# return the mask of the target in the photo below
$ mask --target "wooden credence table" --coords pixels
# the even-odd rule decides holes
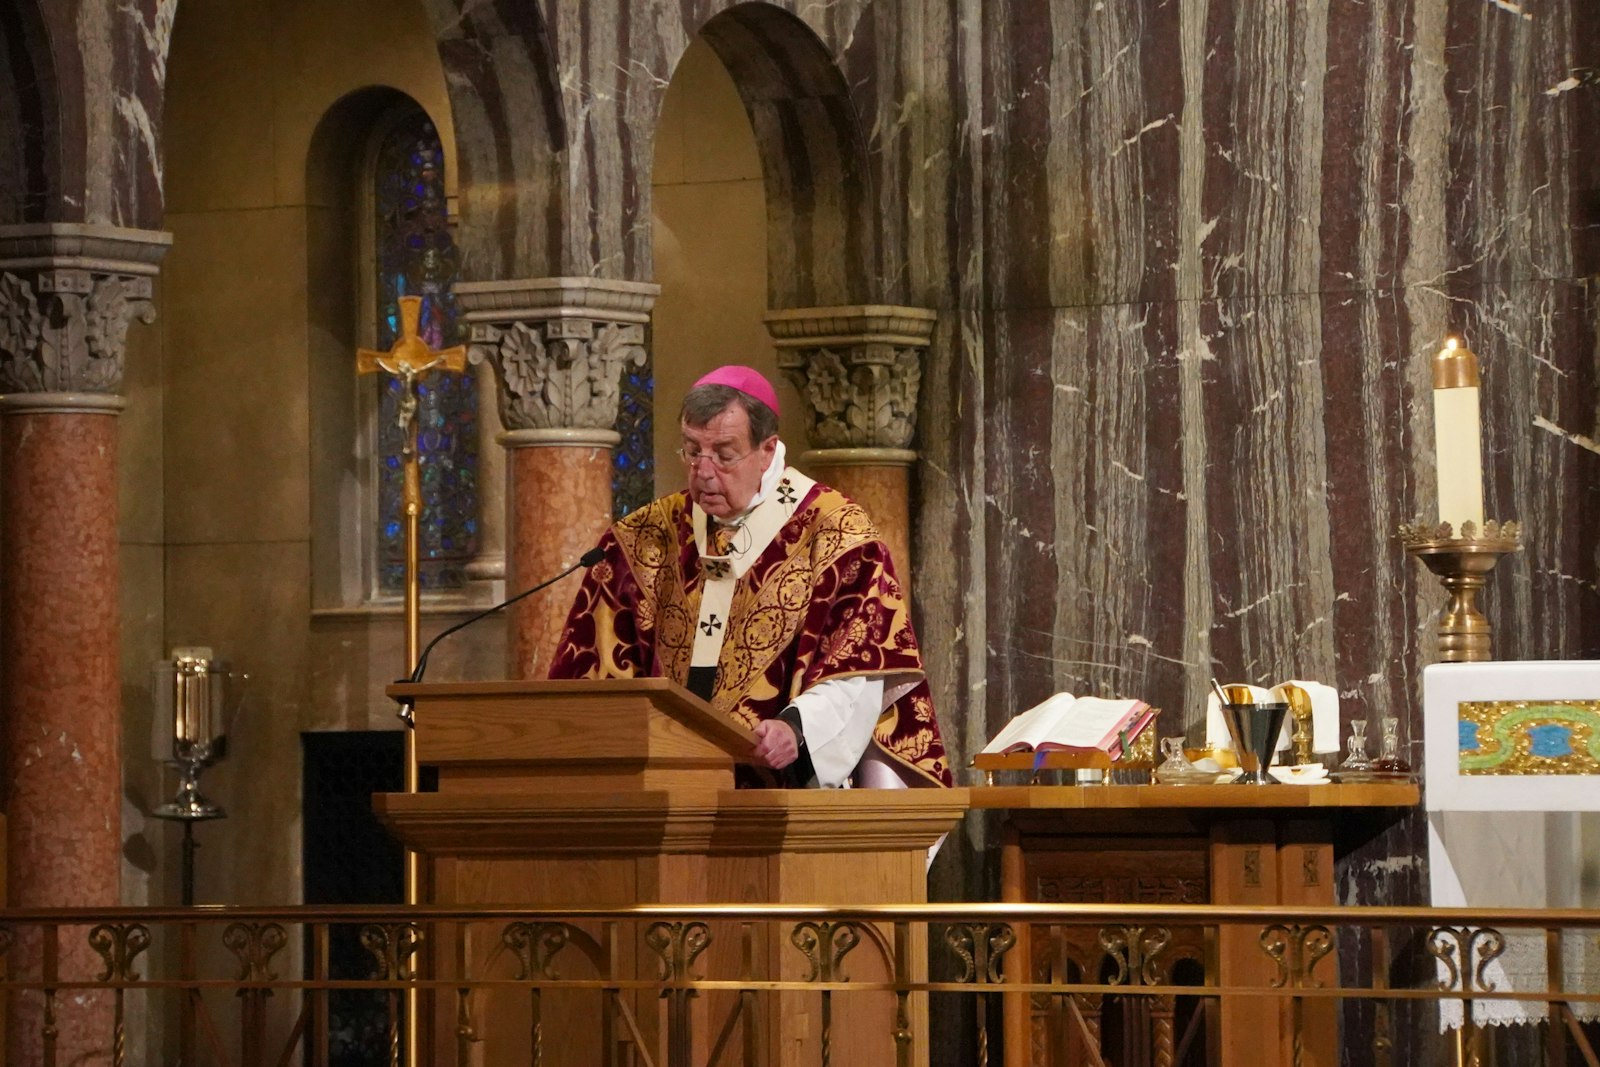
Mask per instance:
[[[1200,785],[987,786],[970,789],[971,808],[1004,811],[1001,884],[1005,902],[1333,906],[1336,902],[1333,866],[1335,833],[1355,828],[1381,829],[1397,812],[1419,804],[1419,788],[1411,783],[1333,784],[1312,785]],[[1236,998],[1205,1008],[1204,1029],[1209,1062],[1274,1067],[1294,1062],[1287,1004],[1263,998]],[[1051,1004],[1019,995],[1005,998],[1005,1067],[1051,1067],[1088,1062],[1078,1034]],[[1276,971],[1252,932],[1224,929],[1217,942],[1218,979],[1225,984],[1269,984]],[[1337,1011],[1333,1000],[1304,1003],[1302,1063],[1310,1067],[1337,1064]],[[1176,931],[1168,952],[1178,982],[1201,979],[1207,951],[1199,932]],[[1103,1030],[1124,1042],[1145,1043],[1153,1010],[1148,1001],[1129,997],[1118,1020]],[[1030,977],[1045,981],[1062,962],[1024,927],[1013,952]],[[1098,944],[1069,945],[1065,949],[1080,967],[1096,967],[1104,954]],[[1181,1035],[1187,1018],[1168,1018],[1161,1032]],[[1133,1062],[1150,1053],[1129,1049]]]

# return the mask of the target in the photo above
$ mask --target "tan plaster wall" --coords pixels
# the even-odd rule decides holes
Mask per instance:
[[[163,336],[161,330],[135,322],[129,329],[124,379],[127,407],[119,418],[119,498],[121,667],[124,769],[122,896],[125,903],[136,905],[162,901],[164,826],[145,815],[160,800],[162,769],[149,757],[151,725],[150,664],[163,657],[164,538],[162,438],[163,394]],[[158,280],[157,300],[165,289]]]
[[[235,211],[305,204],[306,152],[315,127],[333,103],[346,94],[369,86],[390,86],[410,94],[435,121],[445,147],[447,184],[452,192],[456,172],[453,127],[442,71],[422,6],[414,0],[213,0],[179,9],[169,63],[166,121],[166,193],[168,216],[196,211]]]
[[[313,476],[312,424],[318,401],[312,360],[355,358],[311,325],[310,294],[333,288],[353,295],[347,258],[328,257],[317,242],[319,219],[307,202],[307,157],[319,122],[340,99],[360,89],[386,85],[415,99],[435,121],[445,146],[447,183],[454,182],[453,127],[433,37],[419,3],[394,0],[219,0],[180,9],[171,50],[166,121],[167,226],[175,241],[165,262],[151,349],[130,398],[139,413],[124,422],[124,602],[130,807],[149,809],[172,786],[151,784],[147,665],[176,644],[209,644],[251,677],[228,759],[205,774],[204,791],[228,809],[228,820],[203,826],[196,898],[201,902],[290,903],[300,900],[300,734],[308,730],[396,728],[392,705],[380,690],[403,670],[404,629],[398,613],[312,614],[313,505],[340,491]],[[431,677],[502,677],[503,629],[490,625],[440,648]],[[129,816],[128,831],[157,870],[150,903],[176,903],[179,832]],[[459,608],[423,617],[423,639],[463,615]]]
[[[658,417],[655,426],[658,492],[667,493],[682,488],[683,470],[672,454],[680,445],[675,411],[683,394],[699,375],[723,363],[743,363],[764,371],[778,386],[782,420],[781,433],[794,458],[805,447],[799,396],[777,370],[774,350],[765,327],[767,240],[764,185],[754,135],[732,79],[708,45],[697,38],[682,57],[667,90],[657,135],[652,186],[655,280],[663,287],[653,317],[652,345]]]

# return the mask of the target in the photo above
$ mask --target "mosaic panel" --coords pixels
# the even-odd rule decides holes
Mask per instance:
[[[1458,742],[1461,775],[1497,775],[1600,774],[1600,700],[1507,700],[1463,702],[1459,703]]]

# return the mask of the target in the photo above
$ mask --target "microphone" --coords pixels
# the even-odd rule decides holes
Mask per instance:
[[[396,680],[401,683],[414,684],[422,681],[426,668],[429,654],[444,638],[537,592],[561,580],[580,568],[588,569],[605,557],[604,549],[598,546],[589,550],[577,561],[556,575],[441,631],[423,649],[412,672],[408,677]],[[400,697],[398,716],[409,728],[414,726],[414,697]]]

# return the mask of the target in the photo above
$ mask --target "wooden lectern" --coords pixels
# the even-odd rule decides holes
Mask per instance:
[[[524,681],[390,686],[389,695],[414,701],[417,762],[438,771],[438,792],[375,796],[376,813],[402,843],[422,854],[425,903],[537,907],[788,903],[834,905],[924,903],[926,851],[963,816],[966,790],[734,790],[733,767],[751,748],[752,735],[664,678],[608,681]],[[558,990],[543,995],[543,1063],[555,1065],[631,1062],[615,1045],[613,1009],[599,991]],[[754,1017],[741,1014],[735,1047],[754,1050],[761,1064],[819,1063],[821,1032],[820,994],[787,992],[756,995]],[[712,919],[712,943],[693,970],[703,978],[803,981],[810,967],[790,941],[790,923],[765,924],[747,946],[739,921]],[[868,1067],[894,1062],[894,996],[876,993],[836,995],[831,1006],[832,1063]],[[531,1062],[528,993],[495,991],[479,1001],[477,1030],[494,1062]],[[430,963],[441,976],[462,962],[473,977],[512,977],[515,970],[495,931],[483,930],[475,943],[434,954]],[[740,997],[732,991],[693,998],[694,1061],[702,1063]],[[656,979],[661,959],[645,942],[642,924],[624,924],[611,953],[621,977]],[[631,1011],[654,1063],[664,1063],[664,1000],[633,993]],[[456,1065],[456,1006],[439,1004],[422,1061]],[[847,957],[842,970],[854,982],[888,981],[893,977],[867,943]],[[919,1062],[926,1062],[926,1004],[916,997],[912,1025]],[[911,980],[925,980],[926,937],[919,931],[908,953]],[[587,978],[577,951],[556,961],[562,978]]]

